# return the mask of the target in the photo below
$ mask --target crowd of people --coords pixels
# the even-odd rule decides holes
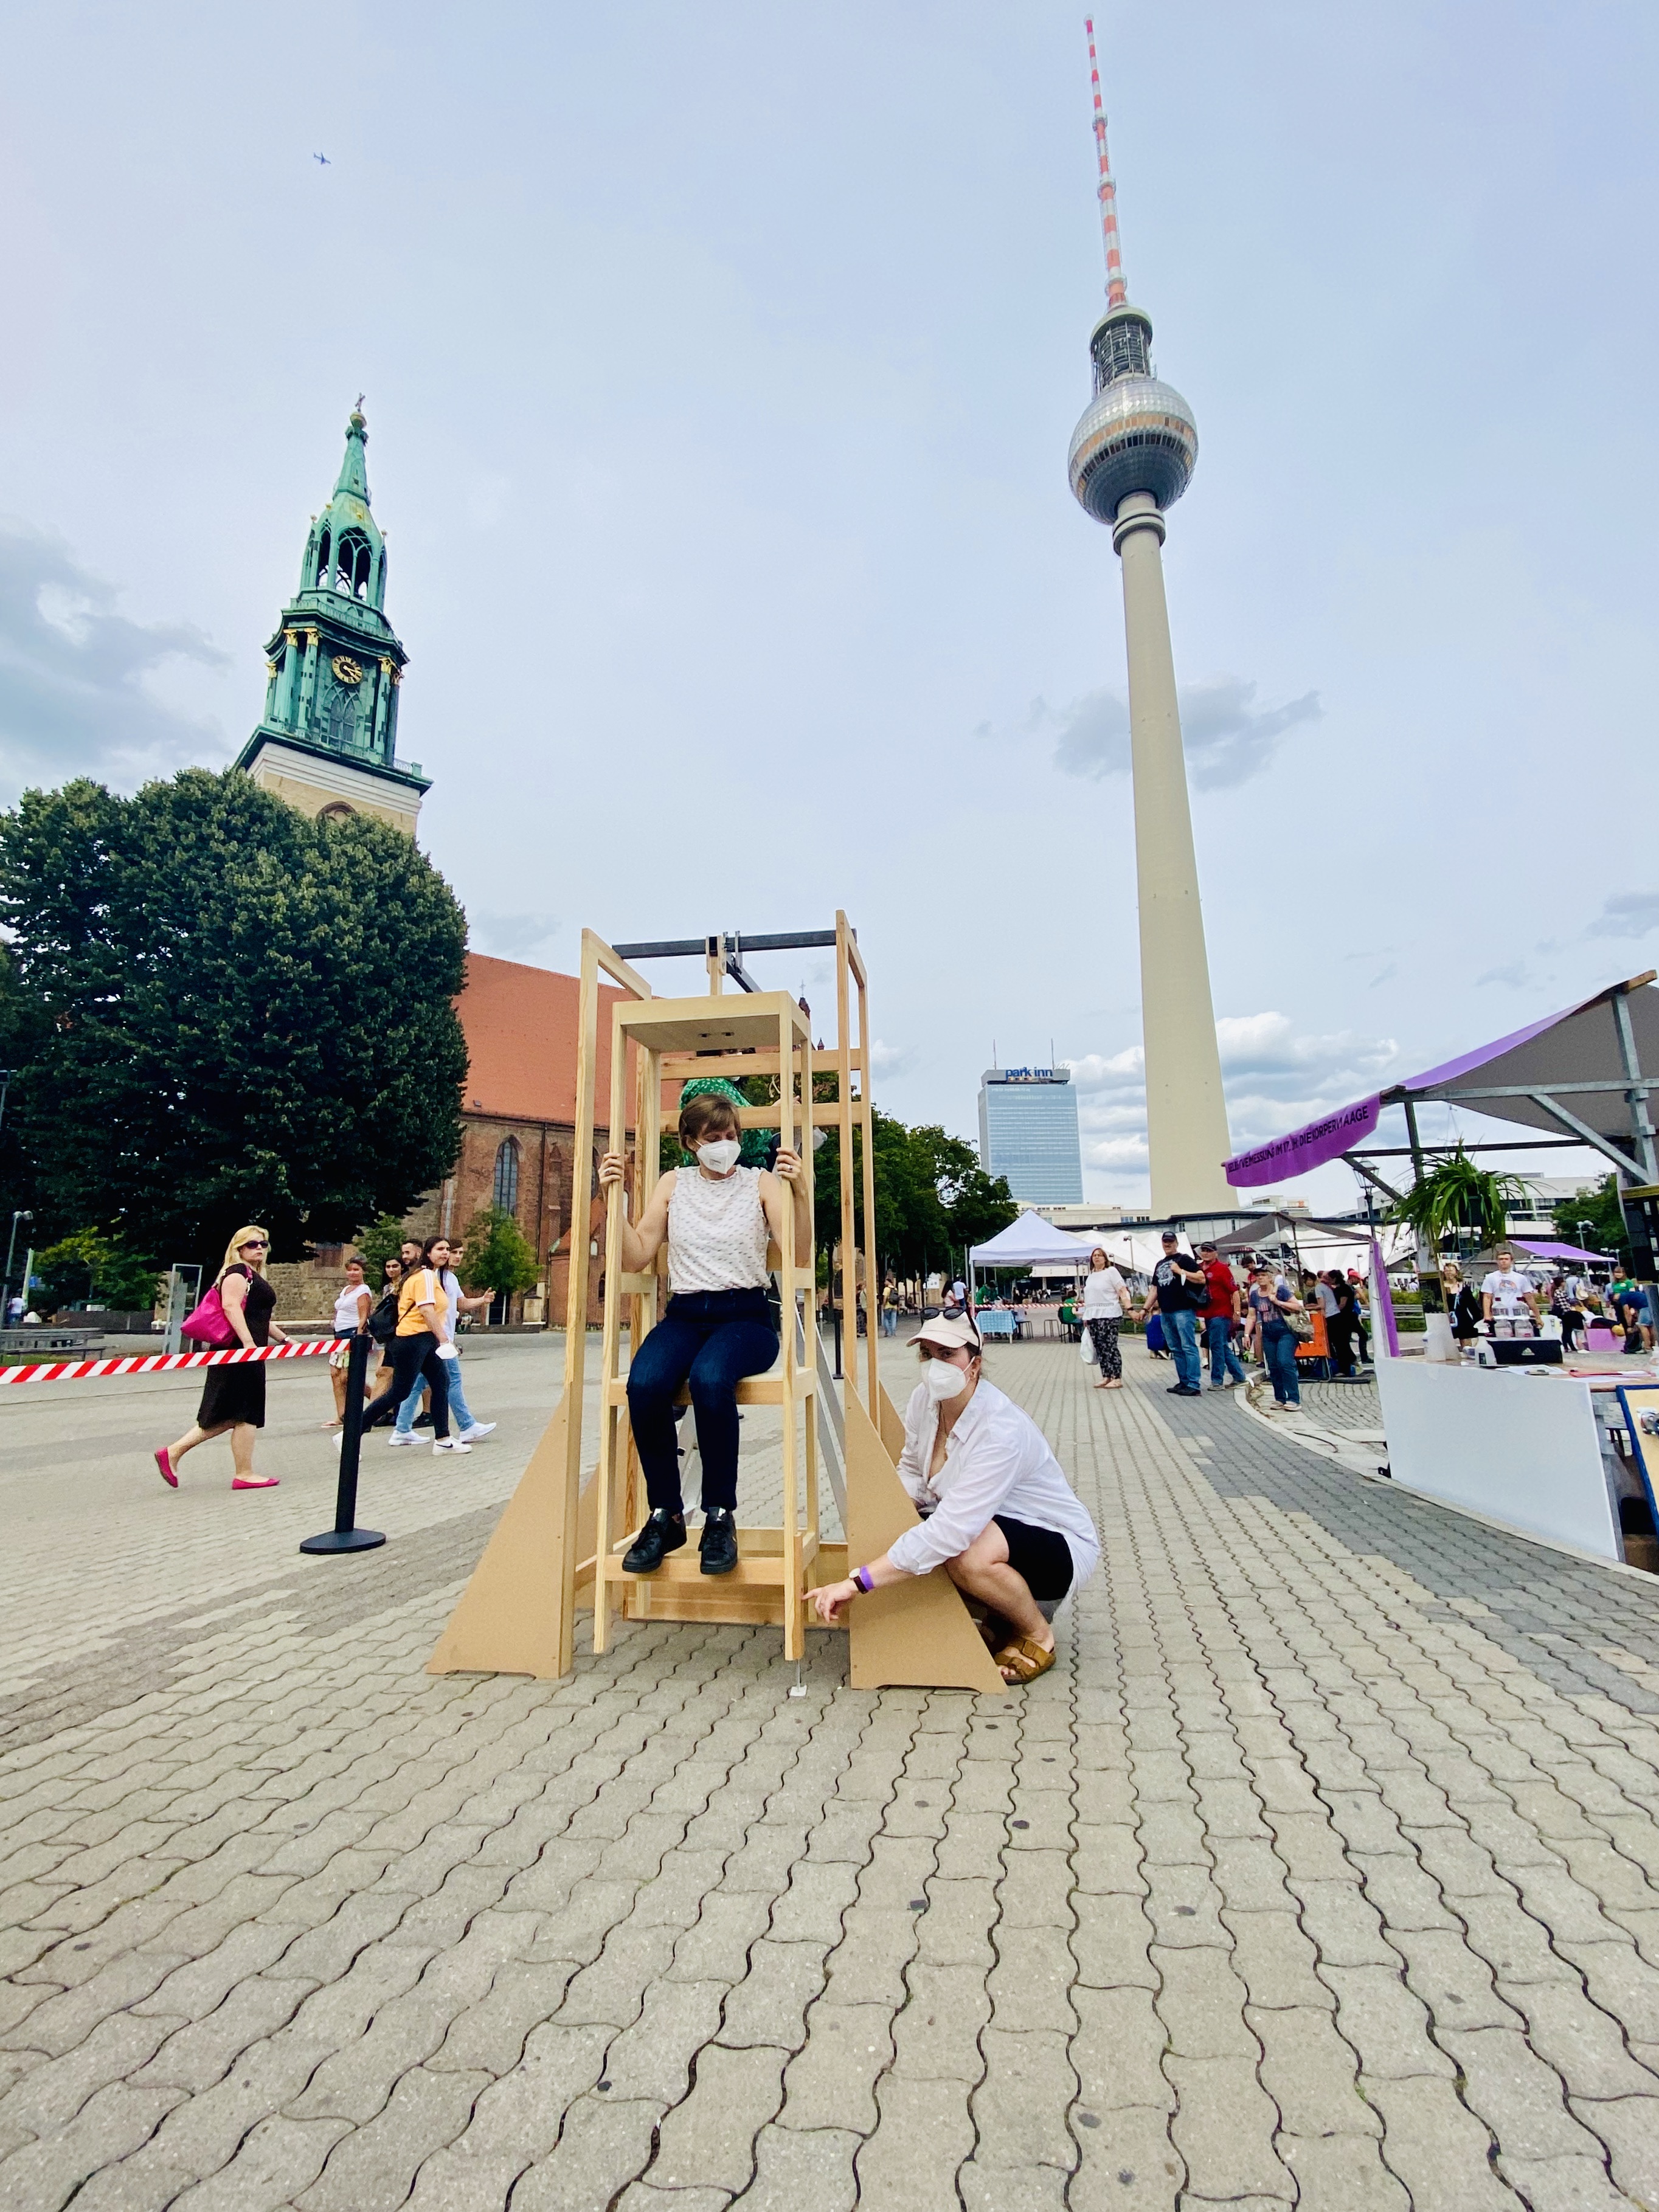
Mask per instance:
[[[335,1342],[328,1359],[335,1416],[326,1425],[341,1443],[345,1419],[352,1339],[365,1333],[379,1352],[378,1368],[365,1376],[362,1429],[392,1424],[392,1446],[414,1447],[417,1427],[430,1425],[433,1453],[467,1453],[497,1426],[472,1414],[464,1391],[457,1328],[462,1316],[489,1303],[488,1293],[468,1296],[459,1283],[450,1240],[441,1236],[425,1241],[406,1237],[398,1254],[386,1261],[378,1292],[369,1285],[366,1263],[356,1254],[347,1259],[333,1316]],[[221,1437],[231,1442],[234,1490],[272,1489],[281,1478],[254,1472],[253,1452],[266,1413],[265,1362],[210,1367],[195,1420],[185,1435],[153,1453],[162,1481],[177,1489],[179,1462],[198,1445]],[[290,1340],[275,1319],[276,1293],[268,1278],[269,1233],[250,1224],[234,1235],[211,1290],[235,1344],[249,1349]]]
[[[1454,1337],[1466,1353],[1482,1334],[1541,1328],[1547,1316],[1558,1322],[1565,1350],[1581,1349],[1592,1326],[1604,1327],[1622,1340],[1622,1349],[1630,1355],[1654,1351],[1654,1319],[1648,1288],[1622,1272],[1601,1286],[1580,1272],[1545,1266],[1520,1269],[1510,1248],[1501,1246],[1493,1250],[1492,1267],[1475,1283],[1466,1280],[1461,1262],[1447,1259],[1441,1267],[1442,1292]]]

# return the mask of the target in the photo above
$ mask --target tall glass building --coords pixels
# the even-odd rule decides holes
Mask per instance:
[[[1014,1198],[1033,1204],[1079,1204],[1084,1200],[1078,1113],[1068,1068],[995,1068],[983,1072],[979,1100],[980,1152],[982,1168],[992,1176],[1006,1176]]]

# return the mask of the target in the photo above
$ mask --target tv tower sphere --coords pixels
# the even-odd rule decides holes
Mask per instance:
[[[1182,495],[1196,463],[1198,443],[1194,416],[1180,393],[1150,372],[1152,323],[1143,311],[1126,304],[1108,309],[1091,337],[1096,393],[1077,425],[1068,453],[1068,473],[1074,496],[1096,521],[1115,525],[1121,501],[1133,492],[1148,494],[1161,512]]]

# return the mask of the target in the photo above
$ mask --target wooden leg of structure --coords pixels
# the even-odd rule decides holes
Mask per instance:
[[[850,1681],[854,1688],[899,1686],[953,1687],[997,1693],[1006,1686],[955,1586],[943,1568],[855,1600],[849,1613]],[[881,1556],[904,1530],[917,1524],[918,1516],[898,1477],[896,1466],[854,1387],[846,1391],[846,1478],[848,1512],[848,1557],[854,1564]]]
[[[565,1559],[567,1410],[560,1402],[427,1665],[428,1673],[503,1672],[555,1680],[561,1674],[565,1606],[575,1603],[578,1565],[592,1557],[597,1486],[591,1477],[579,1497],[575,1559]]]

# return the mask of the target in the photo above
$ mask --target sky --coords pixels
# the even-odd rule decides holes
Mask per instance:
[[[986,1066],[1067,1061],[1079,1087],[1089,1197],[1145,1200],[1137,933],[1120,581],[1109,538],[1072,501],[1064,468],[1104,289],[1081,5],[882,4],[447,8],[371,0],[233,9],[159,0],[147,6],[9,6],[0,108],[0,799],[82,773],[117,786],[234,757],[263,709],[264,650],[338,466],[346,414],[364,391],[374,509],[389,539],[388,613],[410,653],[399,747],[433,778],[421,840],[464,902],[477,950],[568,969],[585,924],[612,939],[826,927],[846,908],[871,965],[878,1104],[971,1135]],[[1129,294],[1153,319],[1155,364],[1195,410],[1201,453],[1164,554],[1231,1132],[1240,1149],[1659,960],[1655,726],[1659,13],[1645,3],[1197,4],[1097,10]],[[830,1007],[818,955],[757,958],[759,978]],[[1352,1200],[1340,1164],[1295,1187],[1317,1205]]]

